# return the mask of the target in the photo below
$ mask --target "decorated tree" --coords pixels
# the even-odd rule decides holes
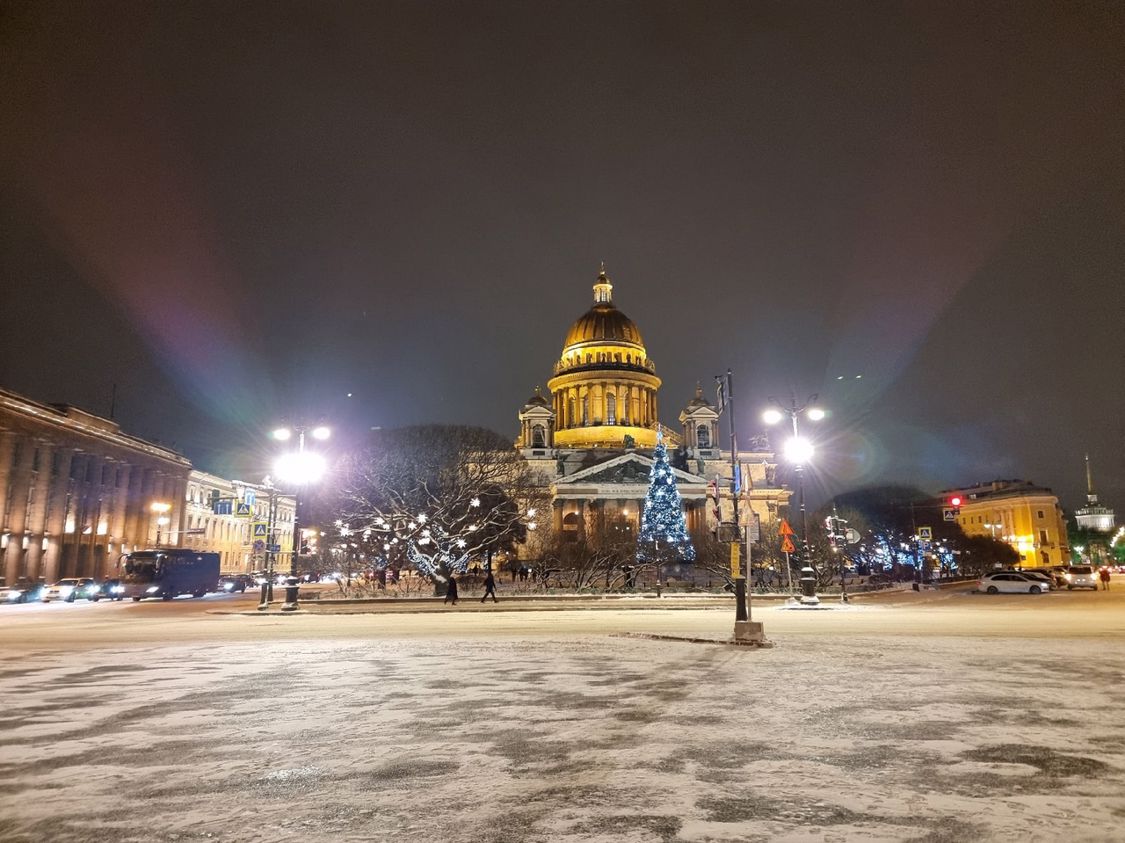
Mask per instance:
[[[404,564],[436,583],[444,583],[451,574],[465,572],[471,560],[487,562],[494,552],[509,550],[526,539],[528,530],[535,530],[538,508],[543,506],[545,492],[530,474],[525,461],[504,437],[487,430],[472,427],[425,425],[378,432],[369,447],[355,453],[342,468],[339,499],[335,508],[335,529],[350,546],[357,546],[376,568]]]
[[[654,463],[650,473],[650,485],[646,497],[637,544],[636,558],[640,564],[659,564],[675,561],[694,561],[695,551],[687,531],[674,472],[668,461],[667,449],[661,436],[654,452]]]

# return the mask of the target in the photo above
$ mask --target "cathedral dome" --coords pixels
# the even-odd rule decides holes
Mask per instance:
[[[611,303],[598,303],[574,322],[567,334],[564,346],[569,347],[577,344],[589,342],[627,343],[643,346],[641,335],[635,323]]]
[[[633,346],[644,352],[643,340],[636,324],[623,313],[615,307],[612,301],[612,286],[603,267],[594,285],[595,301],[593,306],[573,323],[566,336],[564,344],[564,352],[575,347],[589,344],[602,345],[622,345]]]

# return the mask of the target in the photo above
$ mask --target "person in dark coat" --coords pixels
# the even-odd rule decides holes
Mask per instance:
[[[489,569],[484,583],[485,590],[484,595],[481,600],[482,604],[486,601],[487,597],[491,595],[494,602],[498,602],[496,595],[496,586],[494,577],[491,569]]]
[[[443,603],[447,603],[452,602],[453,606],[457,604],[458,597],[457,584],[455,577],[451,574],[448,579],[447,588],[447,592]]]

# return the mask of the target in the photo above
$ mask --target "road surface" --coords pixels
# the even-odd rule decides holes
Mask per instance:
[[[731,632],[731,613],[722,610],[492,611],[429,610],[415,614],[260,616],[215,613],[253,607],[252,595],[154,603],[0,606],[0,841],[340,840],[392,841],[621,841],[1118,839],[1125,810],[1125,592],[992,596],[953,592],[883,596],[843,610],[799,611],[755,607],[776,647],[766,650],[620,637],[625,632],[723,637]]]

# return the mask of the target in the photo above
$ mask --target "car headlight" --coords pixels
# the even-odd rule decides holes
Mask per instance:
[[[234,583],[229,582],[223,584],[223,589],[228,592],[233,590],[234,586]]]
[[[111,592],[115,594],[119,594],[124,593],[125,590],[123,586],[119,585],[111,587]]]
[[[157,593],[159,591],[159,587],[157,586],[150,586],[146,591],[146,593],[151,594]]]

